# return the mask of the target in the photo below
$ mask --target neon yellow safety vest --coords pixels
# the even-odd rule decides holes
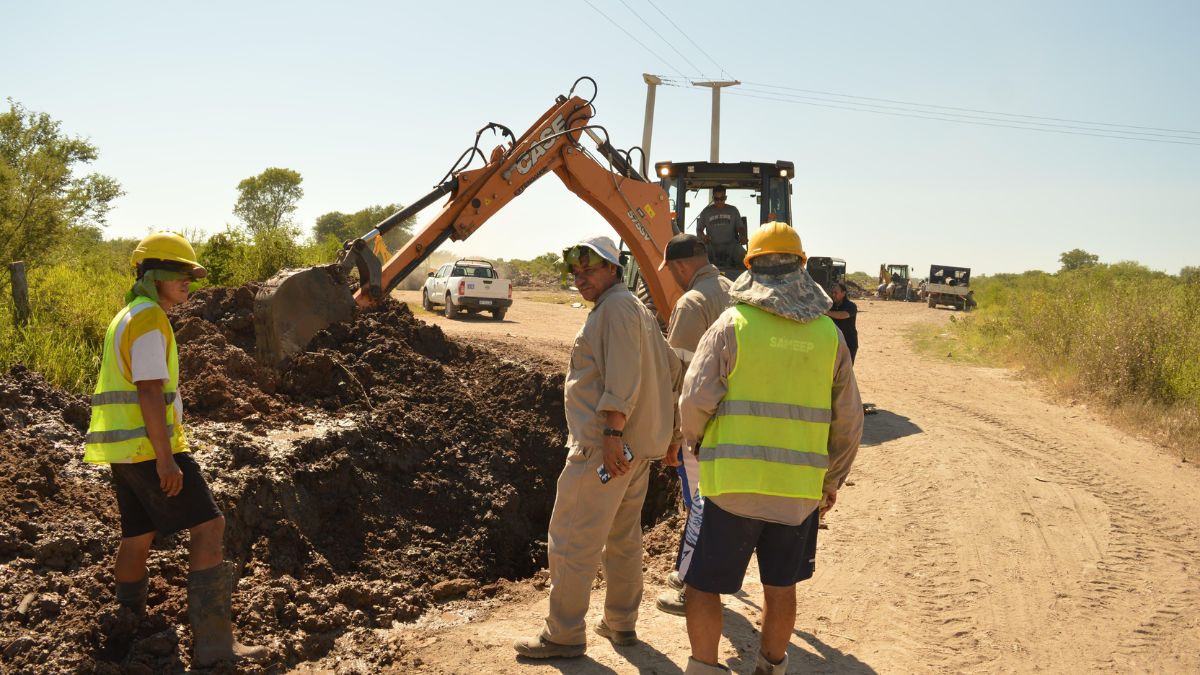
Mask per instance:
[[[146,304],[158,306],[154,300],[139,295],[115,316],[107,330],[98,382],[91,403],[91,420],[85,440],[85,463],[125,463],[146,461],[156,459],[153,447],[147,435],[137,393],[137,388],[130,375],[131,364],[121,364],[120,342],[132,316],[147,309]],[[174,334],[168,325],[167,346],[169,379],[164,385],[164,400],[166,407],[166,423],[173,453],[188,452],[188,447],[182,424],[177,423],[174,401],[177,394],[178,378],[178,352]]]
[[[838,346],[838,331],[830,318],[823,316],[807,324],[789,320],[743,303],[729,308],[737,339],[736,363],[728,379],[728,391],[706,428],[700,453],[700,491],[706,498],[728,493],[747,493],[820,500],[828,462],[827,446],[830,426],[833,374]]]

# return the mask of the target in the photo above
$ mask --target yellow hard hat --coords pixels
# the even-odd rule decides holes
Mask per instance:
[[[189,274],[194,278],[201,278],[207,276],[207,270],[197,262],[194,249],[184,237],[175,232],[153,232],[138,243],[132,254],[131,265],[135,267],[141,265],[143,269],[165,269]]]
[[[766,254],[791,254],[799,256],[803,265],[808,258],[802,248],[800,237],[796,231],[786,223],[780,222],[769,222],[762,226],[750,237],[744,262],[746,267],[750,268],[751,260],[758,256]]]

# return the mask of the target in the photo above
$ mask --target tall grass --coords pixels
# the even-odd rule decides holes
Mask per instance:
[[[123,296],[133,282],[128,266],[128,256],[134,242],[93,242],[72,247],[67,262],[33,267],[27,272],[31,313],[30,322],[19,328],[14,325],[11,301],[0,302],[0,365],[5,371],[17,362],[40,373],[53,383],[78,393],[91,393],[99,367],[99,360],[108,323],[124,303]]]
[[[30,322],[19,328],[14,325],[7,275],[0,282],[0,369],[6,371],[17,362],[45,376],[49,381],[77,393],[90,393],[97,378],[104,338],[109,322],[124,304],[124,295],[134,281],[129,261],[137,239],[101,240],[99,231],[74,230],[57,243],[50,259],[58,262],[31,266],[27,271],[31,312]],[[238,230],[230,230],[203,241],[197,233],[189,233],[201,262],[211,271],[203,285],[237,285],[267,278],[282,268],[304,266],[333,261],[340,246],[339,242],[297,243],[285,233],[252,237]]]
[[[1136,421],[1164,441],[1200,455],[1200,281],[1154,272],[1138,264],[1126,262],[1051,274],[1039,272],[979,278],[974,285],[980,310],[951,324],[960,347],[989,361],[1020,365],[1078,395],[1105,404]]]

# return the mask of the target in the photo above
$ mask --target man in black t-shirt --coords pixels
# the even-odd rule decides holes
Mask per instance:
[[[847,289],[844,283],[838,281],[831,288],[832,307],[825,314],[830,317],[843,334],[850,352],[852,364],[855,358],[858,347],[858,338],[856,324],[857,307],[847,296]]]
[[[727,189],[719,185],[712,190],[713,202],[705,207],[696,218],[696,234],[709,246],[710,262],[720,268],[741,267],[746,253],[747,234],[739,210],[735,207],[727,203]]]

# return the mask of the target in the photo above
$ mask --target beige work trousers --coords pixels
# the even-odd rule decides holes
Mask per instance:
[[[634,459],[630,471],[603,484],[595,471],[602,465],[603,451],[597,448],[571,450],[558,481],[556,499],[548,531],[548,556],[551,585],[548,614],[542,635],[547,640],[560,644],[574,645],[587,643],[585,617],[589,607],[591,590],[599,563],[603,564],[606,584],[604,620],[612,630],[635,630],[643,590],[642,573],[643,559],[641,513],[648,486],[648,460]]]

